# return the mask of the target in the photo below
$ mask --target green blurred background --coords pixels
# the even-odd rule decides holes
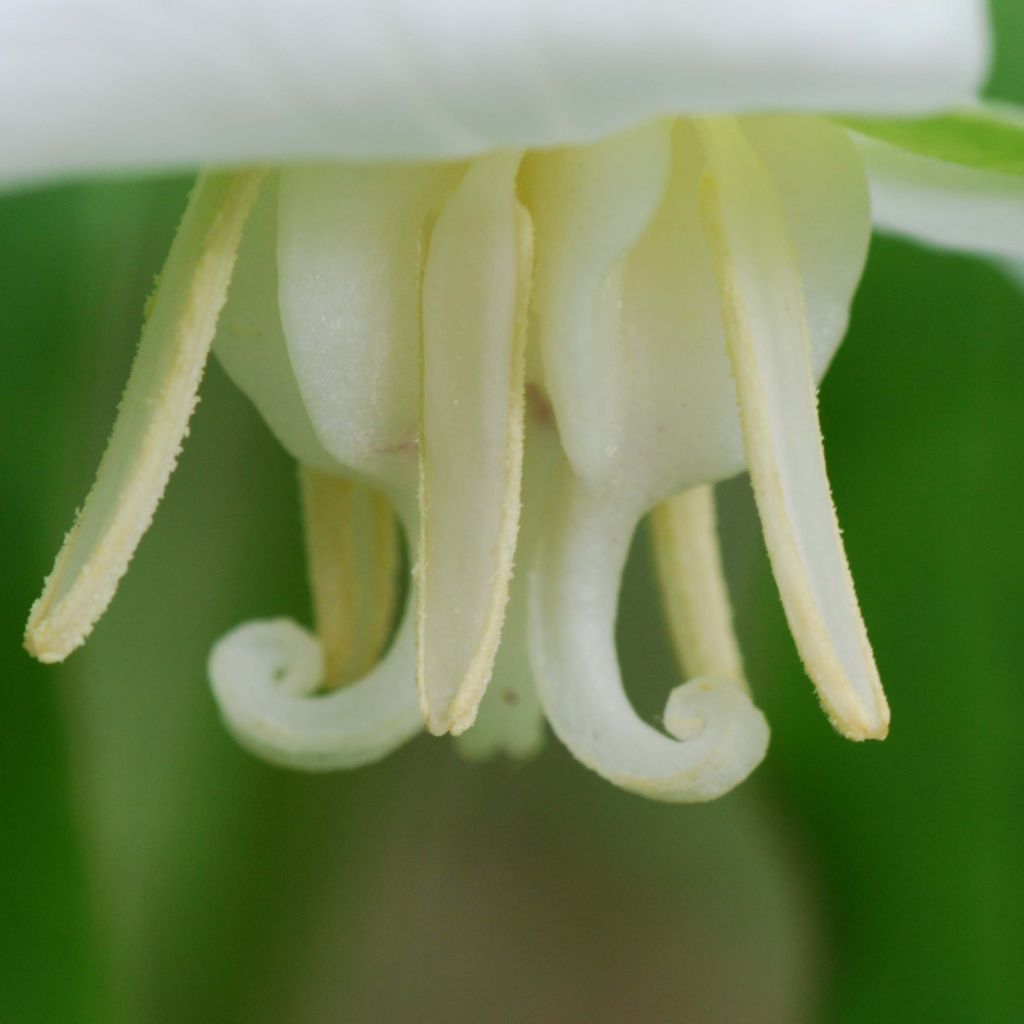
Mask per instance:
[[[768,762],[741,790],[708,807],[663,807],[618,792],[574,763],[553,739],[533,763],[464,765],[448,743],[421,738],[378,767],[314,779],[268,769],[238,750],[219,726],[203,668],[211,640],[246,617],[308,613],[293,465],[214,365],[177,475],[113,607],[87,648],[56,670],[35,665],[20,649],[23,619],[97,464],[135,345],[140,309],[181,210],[188,182],[161,180],[66,187],[0,198],[0,312],[4,330],[0,507],[4,584],[0,597],[0,1022],[7,1024],[402,1021],[928,1022],[1024,1020],[1024,673],[1024,548],[1020,540],[1024,490],[1024,297],[990,266],[878,239],[854,312],[853,328],[822,390],[822,410],[832,481],[855,576],[893,708],[894,728],[885,745],[852,746],[831,733],[798,664],[772,584],[745,480],[722,487],[727,554],[750,677],[774,730]],[[646,681],[634,698],[649,717],[674,681],[641,538],[626,580],[619,632],[626,677]],[[995,9],[1000,50],[991,93],[1024,102],[1024,8],[1008,0]]]

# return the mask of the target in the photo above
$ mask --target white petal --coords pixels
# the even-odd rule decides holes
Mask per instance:
[[[323,696],[314,695],[324,682],[321,646],[315,637],[291,621],[283,619],[247,623],[218,641],[211,654],[208,668],[215,696],[228,728],[242,745],[268,762],[314,772],[354,767],[378,760],[417,733],[422,728],[414,682],[414,616],[407,610],[405,620],[391,649],[373,671],[358,682]]]
[[[564,463],[556,482],[543,551],[531,582],[530,647],[540,696],[553,730],[579,760],[617,785],[649,797],[680,802],[707,800],[721,795],[743,780],[762,761],[768,742],[768,726],[741,687],[727,680],[698,678],[672,691],[666,708],[665,726],[677,739],[670,739],[638,718],[624,691],[615,649],[615,622],[619,581],[640,509],[630,508],[629,497],[596,494],[574,475]]]
[[[43,662],[61,661],[83,642],[109,604],[141,538],[149,526],[177,460],[198,395],[198,390],[220,313],[224,305],[244,227],[258,194],[262,173],[204,175],[196,185],[149,306],[139,346],[119,412],[93,488],[64,543],[42,593],[32,609],[26,631],[26,648]]]
[[[244,234],[226,303],[218,322],[213,351],[234,383],[249,397],[285,448],[300,462],[327,472],[336,472],[339,466],[325,451],[311,423],[298,388],[282,330],[278,305],[277,246],[277,179],[273,176],[264,183]]]
[[[880,738],[887,732],[889,715],[848,569],[827,480],[819,426],[802,287],[784,210],[769,172],[735,122],[722,119],[706,122],[701,129],[708,161],[703,210],[714,253],[730,357],[735,375],[747,455],[769,554],[791,628],[806,667],[835,726],[851,739]]]
[[[935,246],[1017,260],[1024,258],[1024,177],[998,172],[982,170],[913,154],[894,146],[854,135],[855,142],[866,167],[870,184],[873,220],[880,229]]]
[[[788,109],[854,112],[907,112],[946,107],[975,90],[987,61],[987,20],[983,0],[641,0],[488,0],[178,0],[174,4],[143,0],[8,0],[0,13],[1,177],[8,180],[131,167],[321,158],[352,160],[459,157],[503,146],[544,146],[593,140],[649,118],[672,113]]]
[[[462,733],[472,723],[491,674],[507,602],[519,521],[523,448],[526,318],[532,260],[532,228],[514,193],[520,155],[503,153],[477,159],[441,212],[431,236],[423,283],[423,394],[420,463],[420,560],[417,572],[419,602],[418,672],[421,706],[430,731]]]
[[[303,401],[322,444],[337,463],[376,474],[387,461],[401,461],[414,481],[420,385],[420,279],[426,221],[459,178],[460,168],[453,166],[308,168],[285,171],[280,177],[278,263],[281,320]]]

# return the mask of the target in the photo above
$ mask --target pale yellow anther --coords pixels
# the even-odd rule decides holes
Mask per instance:
[[[301,474],[309,574],[316,632],[322,647],[324,689],[332,689],[362,678],[379,659],[394,626],[398,593],[399,545],[396,517],[385,496],[364,484],[303,467]]]
[[[141,340],[115,424],[92,489],[62,547],[41,595],[31,610],[25,638],[26,650],[43,662],[60,662],[83,643],[109,604],[141,538],[148,527],[174,467],[197,399],[197,392],[232,274],[244,226],[257,196],[263,173],[257,171],[233,174],[204,173],[194,189],[155,292],[149,303]]]
[[[792,633],[805,666],[835,727],[850,739],[883,738],[888,730],[889,713],[849,572],[827,478],[819,423],[803,291],[793,244],[775,182],[734,119],[718,118],[698,124],[708,164],[702,187],[702,215],[712,250],[729,355],[735,379],[747,460],[773,570]]]
[[[514,194],[519,158],[515,154],[495,154],[475,162],[443,210],[432,234],[424,277],[424,339],[422,419],[420,458],[420,533],[418,579],[417,675],[421,710],[431,732],[460,734],[472,725],[493,669],[508,599],[520,514],[525,398],[525,354],[528,298],[532,265],[532,221]]]
[[[653,510],[649,519],[656,568],[671,639],[683,675],[687,678],[704,677],[730,681],[747,688],[739,646],[733,627],[732,612],[723,570],[717,530],[714,489],[710,485],[697,487],[666,500]]]

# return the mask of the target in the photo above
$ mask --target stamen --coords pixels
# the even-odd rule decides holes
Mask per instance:
[[[195,187],[150,305],[138,350],[116,421],[93,487],[30,614],[24,643],[28,651],[43,662],[59,662],[82,644],[108,606],[138,544],[149,525],[175,465],[197,397],[199,384],[230,282],[243,229],[260,187],[262,171],[233,174],[205,173]]]
[[[735,121],[724,118],[704,121],[699,126],[709,168],[702,185],[702,214],[713,251],[729,354],[736,382],[746,453],[769,554],[791,629],[805,666],[835,727],[851,739],[883,738],[888,730],[889,713],[855,595],[830,494],[818,419],[802,286],[792,243],[774,182]]]
[[[423,306],[423,382],[420,463],[420,537],[418,575],[418,684],[423,717],[432,733],[461,733],[471,725],[492,672],[508,598],[519,519],[523,442],[526,318],[532,260],[532,226],[514,194],[520,155],[501,153],[475,161],[439,216],[431,238],[424,275]]]
[[[668,499],[653,510],[650,516],[650,526],[657,572],[670,633],[678,662],[685,677],[699,676],[731,681],[747,689],[739,646],[734,632],[730,602],[723,570],[717,530],[714,491],[712,486],[700,486]]]
[[[335,688],[363,676],[376,662],[387,641],[395,613],[399,551],[397,526],[392,508],[382,494],[366,485],[304,467],[301,473],[309,569],[316,627],[323,653],[324,687]]]

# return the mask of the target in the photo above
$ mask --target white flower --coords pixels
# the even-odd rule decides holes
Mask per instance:
[[[890,718],[852,585],[825,474],[814,387],[842,338],[871,233],[868,173],[883,226],[1016,257],[1022,243],[991,244],[987,232],[1009,206],[1020,219],[1021,179],[949,149],[950,124],[981,124],[989,114],[906,122],[971,100],[987,61],[986,17],[977,0],[586,0],[180,0],[176,1],[13,0],[0,15],[0,172],[11,184],[49,176],[196,164],[270,169],[205,172],[196,187],[147,315],[141,347],[99,477],[31,615],[26,644],[43,661],[61,660],[83,641],[108,603],[159,500],[185,434],[210,344],[302,467],[317,636],[286,620],[246,624],[218,643],[210,671],[226,722],[244,744],[276,762],[319,770],[378,759],[421,728],[461,734],[468,752],[529,752],[541,738],[541,710],[576,757],[622,787],[667,800],[711,799],[741,781],[763,758],[769,732],[747,692],[719,562],[711,484],[749,467],[775,576],[796,643],[832,723],[851,739],[884,737]],[[672,634],[691,679],[669,695],[662,733],[639,719],[624,693],[613,640],[619,578],[637,522],[649,511]],[[410,548],[406,608],[391,640],[401,556],[396,520]],[[996,113],[975,144],[984,153],[994,132],[1024,132]]]

